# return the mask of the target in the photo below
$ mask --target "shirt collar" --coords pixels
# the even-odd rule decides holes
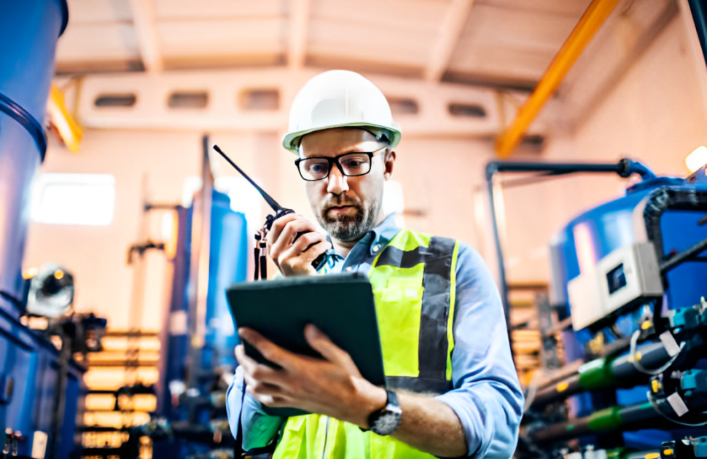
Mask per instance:
[[[390,213],[380,225],[371,230],[373,234],[373,239],[369,247],[371,255],[378,253],[378,251],[386,246],[400,230],[395,221],[395,213]]]
[[[368,242],[368,251],[371,256],[375,255],[389,243],[397,234],[400,230],[395,221],[395,213],[390,213],[379,225],[368,232],[356,245]],[[331,263],[344,260],[344,257],[338,254],[331,248],[326,252],[327,256],[327,261]],[[331,244],[331,238],[327,234],[327,239]]]

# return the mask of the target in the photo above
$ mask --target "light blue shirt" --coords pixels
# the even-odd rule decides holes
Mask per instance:
[[[453,329],[455,345],[451,355],[453,389],[436,397],[454,410],[462,424],[468,448],[468,456],[473,458],[508,459],[514,454],[523,406],[523,397],[512,360],[503,309],[495,283],[480,255],[467,244],[460,243],[456,268],[456,315]],[[227,395],[227,409],[232,432],[236,436],[236,425],[241,408],[241,400],[244,400],[241,418],[244,435],[244,448],[249,449],[266,446],[277,433],[284,418],[265,415],[260,403],[248,394],[243,398],[243,376],[240,367]],[[331,251],[324,263],[329,263],[329,272],[369,272],[375,257],[399,231],[391,215],[359,241],[345,258]]]

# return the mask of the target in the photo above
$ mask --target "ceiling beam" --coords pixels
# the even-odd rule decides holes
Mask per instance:
[[[521,141],[524,134],[538,115],[546,103],[555,92],[588,45],[613,11],[619,0],[593,0],[544,73],[533,92],[519,109],[514,120],[499,136],[496,141],[496,150],[499,157],[507,158]]]
[[[133,15],[133,19],[142,61],[146,71],[150,73],[160,73],[163,69],[163,60],[156,22],[156,18],[153,0],[130,0],[130,4]]]
[[[300,69],[304,67],[306,54],[306,49],[307,31],[310,13],[311,0],[291,0],[291,9],[289,35],[288,62],[289,67],[293,69]]]
[[[437,39],[433,46],[430,60],[425,72],[425,79],[436,82],[440,81],[449,63],[453,52],[469,16],[474,0],[453,0],[448,8],[443,19]]]

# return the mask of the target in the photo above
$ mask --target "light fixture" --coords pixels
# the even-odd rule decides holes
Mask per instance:
[[[22,276],[24,280],[29,280],[36,276],[38,272],[38,268],[34,267],[30,267],[26,269],[22,272]]]
[[[62,267],[54,263],[45,263],[37,272],[31,281],[27,304],[27,312],[32,315],[50,318],[56,318],[68,312],[73,302],[74,294],[74,285],[73,276]]]
[[[707,165],[707,147],[703,146],[700,146],[693,151],[686,157],[685,162],[687,166],[691,173],[695,172],[706,165]]]

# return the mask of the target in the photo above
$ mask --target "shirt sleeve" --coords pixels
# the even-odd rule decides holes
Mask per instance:
[[[232,382],[227,391],[227,401],[226,405],[229,424],[233,436],[237,439],[238,423],[240,419],[243,435],[243,447],[245,451],[268,446],[276,436],[284,417],[267,415],[262,409],[262,405],[247,392],[243,397],[244,385],[244,379],[242,367],[238,367]]]
[[[436,397],[454,410],[461,422],[467,443],[469,457],[491,459],[507,459],[513,455],[517,443],[518,431],[523,409],[523,396],[511,355],[504,313],[496,285],[483,260],[477,252],[467,245],[460,243],[456,271],[456,287],[455,316],[453,332],[455,342],[451,357],[453,390]]]

